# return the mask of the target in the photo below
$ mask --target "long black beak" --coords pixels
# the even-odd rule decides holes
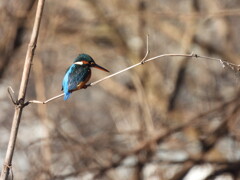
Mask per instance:
[[[95,64],[91,66],[98,69],[99,69],[103,71],[109,72],[110,71],[96,64]]]

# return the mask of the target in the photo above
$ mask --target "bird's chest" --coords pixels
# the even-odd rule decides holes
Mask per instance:
[[[89,80],[91,76],[91,69],[87,67],[74,67],[73,69],[72,67],[70,74],[69,72],[68,85],[68,89],[72,91],[83,88],[85,85]]]

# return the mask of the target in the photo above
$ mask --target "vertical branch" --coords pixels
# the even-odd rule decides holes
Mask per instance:
[[[27,86],[33,58],[38,36],[40,24],[41,19],[45,0],[39,0],[38,3],[35,19],[32,33],[25,60],[21,83],[19,92],[18,101],[16,105],[12,125],[9,142],[8,145],[6,155],[1,174],[1,178],[2,180],[6,180],[8,178],[9,170],[10,170],[16,141],[18,130],[21,118],[22,111],[24,107],[24,103]]]

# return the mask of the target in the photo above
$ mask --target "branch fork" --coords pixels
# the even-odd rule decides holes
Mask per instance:
[[[22,98],[21,97],[18,101],[16,97],[15,98],[15,93],[11,86],[9,86],[8,89],[8,94],[10,99],[15,106],[23,108],[24,107],[28,105],[29,103],[29,101],[25,103],[24,104],[24,99]]]

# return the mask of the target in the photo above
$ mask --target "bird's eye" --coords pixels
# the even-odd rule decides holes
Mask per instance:
[[[93,63],[95,62],[91,62],[91,65],[95,64]]]

